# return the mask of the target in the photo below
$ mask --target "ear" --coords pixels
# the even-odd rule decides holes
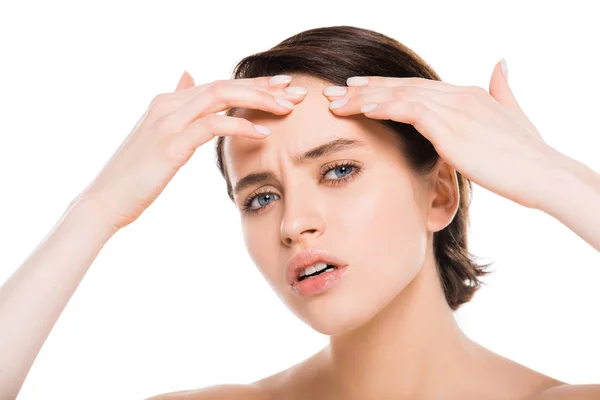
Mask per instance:
[[[195,86],[195,84],[193,79],[191,75],[186,71],[184,71],[175,90],[175,91],[187,89]]]
[[[430,198],[427,226],[428,231],[435,232],[442,230],[451,223],[458,209],[460,202],[460,193],[458,183],[458,177],[454,168],[440,158],[432,176],[432,183],[430,187]]]

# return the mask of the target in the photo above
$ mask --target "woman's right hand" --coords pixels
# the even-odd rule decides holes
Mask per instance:
[[[174,92],[158,94],[152,101],[146,112],[94,180],[74,199],[69,208],[82,202],[93,204],[96,212],[100,212],[116,231],[132,223],[158,196],[178,171],[191,157],[197,148],[217,136],[239,136],[261,139],[267,136],[255,130],[251,122],[243,118],[215,114],[233,107],[264,110],[277,115],[289,113],[294,105],[302,100],[305,96],[287,94],[284,90],[289,82],[269,84],[269,77],[242,79],[220,80],[197,86],[188,72],[184,72]],[[276,101],[276,97],[283,98],[292,108],[288,108]]]

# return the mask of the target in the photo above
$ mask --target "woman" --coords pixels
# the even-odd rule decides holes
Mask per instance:
[[[589,168],[548,146],[521,110],[508,85],[504,63],[496,64],[488,90],[445,84],[422,59],[397,41],[370,30],[344,26],[314,29],[292,36],[268,51],[244,58],[236,67],[233,80],[196,85],[186,72],[173,93],[158,94],[133,130],[92,183],[73,201],[50,234],[0,290],[0,368],[0,397],[15,397],[50,330],[101,248],[120,229],[132,223],[153,202],[197,148],[217,136],[217,164],[226,181],[229,195],[240,211],[246,247],[261,273],[293,313],[319,332],[330,335],[330,345],[297,365],[248,385],[227,385],[155,396],[151,399],[546,399],[600,398],[600,385],[571,386],[498,355],[469,339],[458,326],[452,313],[472,298],[488,265],[476,265],[466,247],[470,180],[526,207],[539,209],[555,217],[595,248],[600,250],[600,210],[600,176]]]

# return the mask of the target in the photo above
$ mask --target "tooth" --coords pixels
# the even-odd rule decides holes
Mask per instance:
[[[305,274],[308,275],[312,274],[312,273],[316,272],[316,268],[314,266],[310,266],[305,269]]]
[[[319,262],[300,271],[299,276],[298,274],[298,279],[306,275],[310,275],[318,271],[321,271],[329,267],[327,263]]]
[[[319,263],[315,264],[316,271],[320,271],[326,268],[327,268],[327,264],[325,263]]]

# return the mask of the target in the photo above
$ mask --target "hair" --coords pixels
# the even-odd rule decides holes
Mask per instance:
[[[359,76],[417,77],[441,81],[436,72],[410,49],[396,40],[375,31],[349,26],[335,26],[310,29],[289,37],[270,49],[243,58],[234,68],[232,78],[238,79],[294,73],[311,76],[339,86],[345,86],[347,77]],[[451,223],[443,229],[433,234],[433,250],[436,261],[438,274],[448,304],[453,311],[470,300],[483,283],[479,278],[491,272],[485,269],[493,263],[478,265],[467,249],[467,229],[469,225],[469,209],[472,193],[471,182],[457,171],[460,200],[458,209]],[[423,178],[432,172],[438,161],[439,155],[432,144],[411,125],[390,120],[373,120],[392,129],[400,150],[405,157],[411,170]],[[234,201],[231,182],[224,166],[222,150],[225,137],[220,135],[216,142],[216,163],[226,182],[228,195]],[[235,112],[234,108],[227,110],[225,115],[233,116]]]

